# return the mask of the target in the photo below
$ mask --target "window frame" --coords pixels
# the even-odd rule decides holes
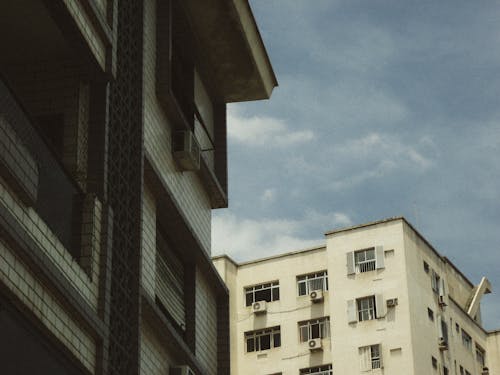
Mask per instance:
[[[261,352],[275,348],[281,347],[281,331],[280,326],[271,327],[258,330],[248,331],[244,333],[245,347],[245,353]],[[261,349],[262,345],[262,338],[269,335],[269,348]],[[253,340],[253,349],[249,351],[249,346],[248,344],[249,340]]]
[[[313,375],[333,375],[332,364],[325,364],[327,365],[323,365],[306,368],[300,369],[299,372],[300,375],[308,375],[306,374]]]
[[[358,354],[360,357],[361,363],[360,361],[361,370],[362,372],[371,371],[376,369],[380,369],[383,367],[382,362],[382,351],[381,344],[375,344],[363,346],[358,348]],[[365,357],[369,353],[369,359]]]
[[[316,338],[322,339],[330,337],[330,316],[304,321],[298,322],[299,334],[299,341],[303,343]],[[317,329],[318,337],[314,337],[313,330],[317,324],[318,328]],[[304,339],[303,331],[307,330],[307,337]]]
[[[317,290],[328,291],[328,270],[322,270],[324,271],[319,271],[307,274],[301,275],[296,276],[297,290],[297,294],[300,298],[300,296],[306,296],[310,294],[313,290]],[[322,280],[322,284],[320,289],[311,287],[312,283],[319,280]],[[304,292],[302,295],[301,285],[304,285]]]
[[[472,338],[462,327],[461,331],[462,343],[465,348],[470,351],[472,351]]]
[[[371,295],[371,296],[362,297],[356,299],[356,309],[358,321],[359,322],[371,320],[375,320],[377,318],[376,305],[375,295]],[[361,305],[364,301],[368,301],[368,307],[364,309]],[[362,318],[364,317],[364,313],[368,313],[369,314],[368,318]]]
[[[279,280],[275,280],[277,281],[272,281],[258,284],[250,286],[244,287],[245,303],[246,307],[252,306],[253,303],[261,301],[272,302],[280,300],[280,295]],[[270,290],[270,300],[265,299],[257,299],[255,295],[259,292],[267,291],[265,290]],[[249,303],[248,295],[252,295],[251,300],[253,301]]]
[[[485,367],[486,365],[486,351],[476,343],[475,346],[475,351],[476,361],[481,367]],[[478,353],[480,353],[479,357],[478,354]]]
[[[376,251],[374,247],[363,249],[354,251],[354,265],[356,274],[368,272],[376,270]],[[360,262],[359,257],[362,253],[365,259]],[[372,258],[368,259],[367,254],[372,254]]]

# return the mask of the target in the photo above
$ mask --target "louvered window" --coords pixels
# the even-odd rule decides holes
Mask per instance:
[[[178,255],[170,247],[159,231],[157,237],[156,268],[156,298],[162,309],[167,313],[168,317],[176,323],[181,329],[185,329],[185,307],[184,284],[184,266]]]

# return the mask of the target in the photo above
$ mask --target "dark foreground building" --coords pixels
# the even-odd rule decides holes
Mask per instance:
[[[2,0],[0,4],[0,374],[229,374],[228,291],[210,262],[211,209],[227,206],[226,103],[269,98],[276,81],[247,0]]]

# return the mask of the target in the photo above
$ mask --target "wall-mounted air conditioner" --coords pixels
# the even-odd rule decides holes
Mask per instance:
[[[169,375],[195,375],[195,374],[188,365],[181,365],[181,366],[177,366],[170,368]]]
[[[314,338],[316,339],[312,339],[308,340],[308,347],[310,351],[322,350],[322,343],[320,338]]]
[[[389,307],[394,307],[398,305],[398,299],[396,298],[391,298],[393,299],[388,299],[386,302],[386,306]]]
[[[176,131],[173,134],[172,143],[173,155],[176,161],[182,170],[189,170],[191,171],[200,169],[200,155],[201,153],[199,144],[193,132],[186,130]]]
[[[257,301],[259,302],[254,302],[252,305],[252,312],[255,314],[259,314],[266,313],[267,309],[267,306],[266,301]]]
[[[315,303],[323,301],[324,297],[323,291],[321,290],[314,290],[309,293],[309,294],[311,301]]]

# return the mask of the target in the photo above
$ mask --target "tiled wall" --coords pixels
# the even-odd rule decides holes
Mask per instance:
[[[168,357],[168,353],[164,350],[162,345],[155,335],[153,330],[144,322],[141,326],[140,357],[140,373],[146,375],[164,375],[169,373],[169,363],[172,363],[172,359]]]
[[[32,312],[82,363],[91,373],[94,373],[96,358],[96,344],[91,336],[83,330],[80,326],[67,312],[64,307],[55,297],[37,278],[25,263],[0,239],[0,282],[3,284],[21,300]]]
[[[171,128],[170,123],[163,109],[158,102],[155,89],[156,47],[156,33],[155,0],[146,0],[145,5],[144,76],[145,150],[152,157],[152,162],[160,173],[160,177],[171,191],[175,200],[207,253],[210,253],[211,225],[211,210],[209,198],[197,174],[193,172],[185,172],[177,171],[171,152]]]
[[[213,375],[217,375],[217,303],[216,296],[209,282],[202,272],[197,269],[196,276],[196,356],[205,368],[207,374]]]

